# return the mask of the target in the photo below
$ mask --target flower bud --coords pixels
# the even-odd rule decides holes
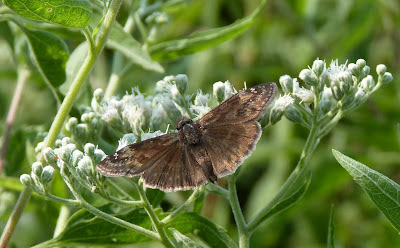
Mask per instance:
[[[101,162],[106,156],[106,154],[100,149],[96,149],[94,155],[94,162],[97,164]]]
[[[349,72],[345,71],[338,73],[339,82],[339,86],[341,91],[346,94],[347,93],[352,89],[353,85],[353,81],[352,76]]]
[[[42,151],[44,144],[44,142],[39,142],[35,148],[35,152],[38,153],[40,153]]]
[[[35,175],[40,176],[43,170],[43,168],[42,163],[38,162],[34,162],[32,165],[32,171]]]
[[[229,81],[225,81],[224,83],[220,81],[213,84],[213,95],[217,100],[220,103],[227,99],[233,95],[233,90],[231,85]]]
[[[315,73],[309,69],[304,69],[300,72],[299,77],[301,79],[307,84],[311,86],[315,86],[317,85],[319,81]]]
[[[62,140],[62,146],[65,146],[72,143],[72,140],[68,137],[64,137]]]
[[[55,166],[57,162],[58,158],[54,151],[50,147],[46,147],[43,151],[43,154],[45,159],[48,164]]]
[[[71,162],[73,167],[76,167],[79,161],[83,158],[84,154],[80,151],[79,150],[75,150],[72,154]]]
[[[285,93],[292,93],[293,91],[293,79],[288,75],[283,75],[285,76],[281,76],[279,80],[280,83],[282,88]]]
[[[160,101],[163,108],[167,115],[170,119],[171,121],[175,121],[179,119],[182,115],[180,111],[172,100],[166,97],[165,97]]]
[[[84,178],[91,175],[92,162],[89,156],[86,155],[78,162],[77,171],[80,176]]]
[[[344,94],[341,90],[339,84],[340,83],[336,83],[333,85],[331,85],[331,88],[334,98],[339,101],[339,100],[343,98]]]
[[[358,105],[364,101],[367,96],[366,95],[365,91],[361,88],[359,87],[355,95],[354,101],[356,105]]]
[[[303,118],[300,111],[295,107],[292,105],[290,105],[286,111],[285,110],[284,114],[288,120],[289,120],[296,123],[296,122],[300,122],[304,119]]]
[[[184,74],[179,74],[175,76],[175,80],[178,91],[183,95],[186,91],[188,88],[188,77]]]
[[[369,75],[363,79],[360,83],[360,85],[364,90],[365,92],[369,92],[375,87],[375,83],[373,77],[370,75]]]
[[[70,158],[72,154],[76,149],[76,148],[75,144],[68,144],[63,146],[58,149],[58,154],[57,152],[55,153],[59,155],[59,159],[60,159],[66,163],[69,164]]]
[[[84,150],[85,154],[92,158],[94,154],[95,149],[95,145],[91,143],[86,143],[84,147]]]
[[[52,180],[54,172],[54,168],[50,166],[46,166],[46,168],[45,166],[41,175],[41,179],[42,183],[46,185],[48,183]]]
[[[386,71],[387,71],[387,67],[383,64],[379,64],[376,68],[376,71],[379,76],[379,77],[383,76]]]
[[[104,93],[102,89],[99,88],[95,90],[93,94],[93,96],[96,102],[100,104],[104,98]]]
[[[321,60],[316,59],[313,63],[312,69],[317,76],[320,76],[323,72],[325,69],[325,62]]]
[[[325,70],[324,70],[320,76],[320,82],[322,89],[325,86],[329,87],[330,85],[330,79],[329,72]]]
[[[78,121],[77,118],[73,117],[71,117],[68,121],[65,126],[67,131],[72,132],[73,132],[74,128],[78,125]]]
[[[88,113],[84,113],[83,115],[82,113],[81,120],[83,123],[87,123],[90,122],[89,114]]]
[[[275,101],[270,113],[270,120],[272,124],[274,124],[278,122],[281,118],[284,113],[289,107],[289,106],[293,104],[294,102],[293,98],[289,95],[286,94],[286,95],[280,97]]]
[[[366,65],[366,61],[363,59],[358,59],[356,62],[357,66],[361,69],[363,69]]]
[[[361,74],[361,69],[358,67],[359,66],[353,63],[351,63],[348,65],[348,69],[352,75],[358,78]]]
[[[382,77],[382,82],[383,84],[387,84],[391,82],[393,79],[393,77],[391,73],[387,72],[386,71]]]
[[[323,92],[322,95],[321,99],[319,103],[319,106],[321,110],[324,114],[330,111],[335,103],[336,103],[336,101],[333,96],[333,94],[331,88],[325,87]]]
[[[31,177],[29,176],[31,175],[26,174],[22,174],[20,177],[20,182],[24,185],[28,187],[30,187],[32,185],[33,181]]]
[[[365,66],[362,70],[362,76],[363,78],[368,76],[370,72],[370,67],[369,66]]]

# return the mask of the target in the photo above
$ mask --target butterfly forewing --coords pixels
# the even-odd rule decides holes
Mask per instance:
[[[199,120],[199,124],[204,127],[232,124],[253,120],[257,119],[263,113],[265,109],[273,100],[277,93],[277,87],[275,83],[266,83],[239,92],[222,103],[205,115]]]
[[[153,165],[157,160],[162,159],[169,150],[173,149],[174,145],[179,143],[178,137],[176,133],[173,133],[160,136],[140,142],[129,145],[119,150],[113,154],[107,157],[97,166],[97,170],[102,174],[106,176],[122,176],[133,177],[141,174],[145,170]]]
[[[244,159],[250,155],[260,137],[261,133],[260,125],[255,121],[238,124],[233,128],[227,126],[223,126],[211,127],[205,130],[205,138],[206,148],[211,159],[213,168],[215,173],[218,177],[222,177],[234,172],[238,166],[242,163]]]

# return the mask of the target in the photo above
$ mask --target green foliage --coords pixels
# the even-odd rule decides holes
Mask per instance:
[[[371,169],[359,162],[346,156],[335,150],[332,151],[338,161],[349,173],[369,196],[376,206],[388,219],[397,230],[400,231],[400,217],[399,213],[400,203],[398,196],[400,190],[400,186],[392,180],[378,172]]]
[[[4,0],[0,5],[0,119],[1,148],[8,148],[0,153],[0,233],[5,233],[8,218],[23,210],[24,199],[16,200],[20,192],[35,191],[18,223],[9,243],[9,247],[111,246],[118,244],[127,246],[136,245],[190,247],[332,247],[340,245],[344,247],[400,247],[397,194],[399,186],[385,175],[396,180],[400,160],[397,122],[400,118],[397,101],[399,88],[397,83],[386,85],[390,80],[399,78],[398,44],[400,4],[396,1],[298,1],[230,0],[94,1],[24,1]],[[255,150],[234,176],[219,179],[218,185],[209,184],[193,192],[166,193],[144,187],[139,179],[105,178],[97,173],[96,165],[102,156],[116,151],[119,139],[121,146],[173,130],[176,118],[183,114],[198,118],[232,94],[232,87],[241,90],[245,80],[248,87],[267,81],[281,82],[281,96],[276,100],[290,104],[273,104],[260,123],[269,129],[264,132]],[[363,164],[337,152],[331,153],[332,148],[346,152]],[[361,189],[347,176],[346,171],[360,184]],[[373,165],[379,173],[362,164]],[[338,77],[326,78],[327,73]]]

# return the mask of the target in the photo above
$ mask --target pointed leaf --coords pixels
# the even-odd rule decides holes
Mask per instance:
[[[185,234],[188,233],[192,233],[200,238],[207,244],[211,247],[216,247],[220,248],[224,247],[231,248],[237,247],[237,246],[230,237],[226,234],[226,230],[207,219],[193,212],[187,212],[181,214],[172,221],[166,225],[166,228],[174,228],[180,232]]]
[[[177,58],[186,55],[195,53],[217,45],[234,38],[248,29],[255,21],[266,4],[266,0],[263,0],[258,7],[251,15],[237,21],[230,25],[201,32],[194,33],[186,38],[182,39],[163,42],[150,47],[149,51],[153,59],[158,60],[163,60]]]
[[[153,240],[140,234],[113,224],[102,219],[92,214],[85,210],[80,210],[69,219],[64,230],[55,238],[35,246],[35,248],[75,245],[118,245],[138,243]],[[117,215],[116,217],[145,228],[150,229],[151,225],[151,221],[146,212],[142,209],[136,209],[125,214]],[[111,212],[109,205],[100,209],[105,212]]]
[[[69,58],[69,53],[68,48],[64,41],[56,36],[50,33],[46,32],[29,30],[25,28],[22,28],[22,31],[26,34],[31,50],[34,60],[38,69],[44,78],[47,83],[54,87],[58,87],[60,85],[64,82],[66,78],[65,73],[65,67],[67,62]]]
[[[133,63],[138,65],[148,70],[151,70],[156,72],[163,73],[164,69],[160,64],[152,60],[152,59],[147,51],[143,49],[141,44],[133,38],[133,36],[123,30],[122,26],[115,22],[111,31],[109,35],[107,43],[107,47],[114,49],[122,54],[126,57]]]
[[[399,197],[400,193],[400,186],[392,180],[376,171],[371,169],[363,164],[335,150],[332,150],[336,159],[348,172],[369,196],[370,198],[378,208],[399,232],[400,230],[400,201]]]
[[[89,0],[82,0],[78,1],[74,0],[54,0],[50,1],[36,0],[23,0],[19,1],[15,0],[3,0],[4,4],[18,14],[28,19],[47,22],[55,24],[59,24],[66,27],[79,28],[86,27],[90,22],[92,14],[91,6]]]
[[[173,228],[168,229],[170,230],[174,237],[177,243],[177,246],[180,247],[184,248],[182,247],[197,248],[203,248],[205,247],[198,243],[197,243],[188,237],[180,233],[180,232]]]

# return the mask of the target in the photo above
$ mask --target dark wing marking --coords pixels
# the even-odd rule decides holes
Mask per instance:
[[[275,83],[265,83],[239,92],[223,102],[201,118],[198,123],[205,128],[209,126],[216,126],[240,123],[257,119],[261,115],[262,115],[265,109],[273,100],[277,93],[277,87]]]
[[[106,176],[122,176],[133,177],[139,175],[148,168],[150,167],[159,160],[179,143],[178,136],[175,132],[171,134],[167,134],[129,145],[108,156],[97,165],[97,170],[102,174]]]
[[[204,173],[202,168],[194,158],[192,153],[180,144],[182,143],[177,143],[176,145],[161,157],[148,169],[143,173],[142,178],[146,186],[163,190],[164,191],[176,191],[194,189],[207,182],[208,180]]]
[[[250,153],[254,150],[255,146],[261,135],[261,128],[258,122],[254,121],[252,121],[245,123],[237,124],[231,127],[229,126],[220,126],[214,127],[214,126],[204,130],[204,134],[203,138],[205,141],[207,151],[211,160],[214,172],[219,178],[233,173],[236,169]]]

